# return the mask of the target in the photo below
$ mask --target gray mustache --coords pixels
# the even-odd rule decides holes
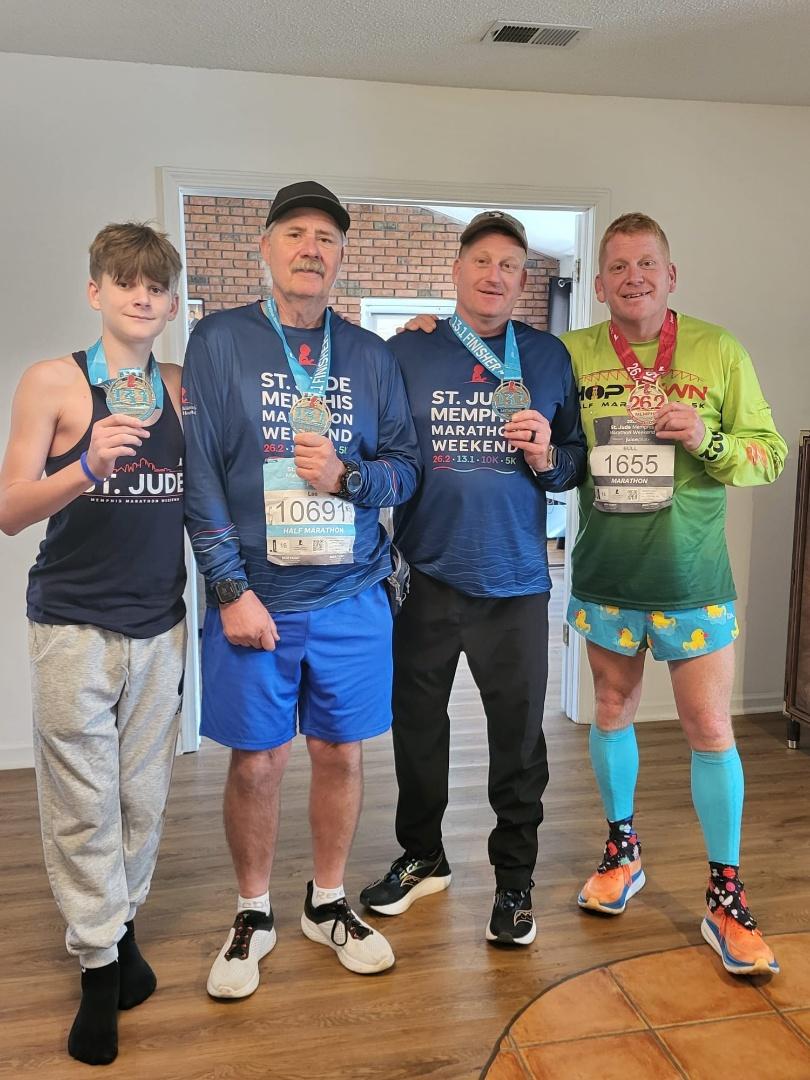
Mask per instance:
[[[300,271],[315,272],[322,276],[324,275],[324,268],[323,264],[320,260],[312,258],[305,258],[296,262],[292,268],[293,272]]]

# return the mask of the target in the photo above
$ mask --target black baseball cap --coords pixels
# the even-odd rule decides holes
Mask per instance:
[[[331,216],[344,234],[348,231],[351,219],[348,213],[335,195],[325,187],[315,181],[302,181],[285,186],[278,191],[270,207],[265,228],[288,212],[300,207],[306,207],[320,209]]]
[[[488,210],[477,215],[470,221],[461,234],[460,239],[460,246],[464,245],[474,238],[477,234],[486,230],[497,230],[507,233],[515,238],[528,254],[528,243],[525,228],[519,220],[503,211],[497,210]]]

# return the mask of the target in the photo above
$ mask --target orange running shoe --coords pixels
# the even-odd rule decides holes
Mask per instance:
[[[759,930],[746,928],[719,907],[716,911],[708,911],[701,924],[701,935],[721,958],[724,968],[730,973],[736,975],[763,974],[777,974],[781,971],[772,951],[763,938]]]
[[[578,896],[578,905],[584,909],[596,911],[609,915],[620,915],[625,909],[628,901],[644,887],[646,881],[640,857],[631,862],[602,872],[596,872],[589,877]]]

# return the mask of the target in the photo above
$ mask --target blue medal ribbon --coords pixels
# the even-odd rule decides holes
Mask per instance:
[[[503,382],[522,381],[522,373],[519,350],[517,345],[515,332],[511,319],[507,324],[505,350],[505,358],[502,362],[488,345],[480,337],[461,317],[456,310],[448,320],[452,331],[469,352],[492,373]]]
[[[309,395],[325,400],[331,363],[331,342],[330,321],[331,313],[328,307],[325,312],[323,338],[320,356],[314,372],[310,375],[294,355],[286,339],[280,320],[276,302],[272,296],[262,302],[262,310],[280,338],[297,388],[301,395]]]
[[[86,351],[88,377],[91,385],[100,386],[106,389],[115,381],[131,371],[144,374],[143,369],[133,367],[122,368],[114,378],[110,376],[104,349],[101,338]],[[163,385],[158,365],[151,352],[146,369],[155,399],[155,411],[163,409]]]

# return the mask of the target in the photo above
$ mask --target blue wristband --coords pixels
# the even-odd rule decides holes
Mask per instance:
[[[85,450],[80,457],[80,464],[87,478],[95,484],[103,483],[105,478],[96,477],[87,464],[87,453]]]

